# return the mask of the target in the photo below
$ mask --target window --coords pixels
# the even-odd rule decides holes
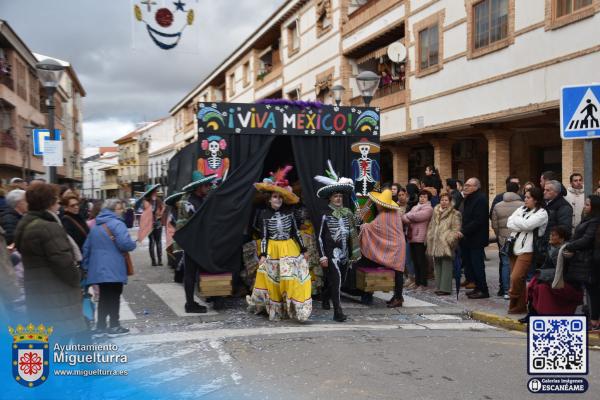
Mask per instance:
[[[247,62],[243,64],[243,78],[244,86],[246,86],[251,83],[250,67],[250,63],[248,60]]]
[[[317,37],[327,32],[332,27],[331,4],[331,0],[319,0],[316,5],[317,19]]]
[[[22,62],[18,61],[16,62],[17,72],[17,84],[16,91],[19,97],[25,100],[27,100],[26,77],[26,70],[25,66]]]
[[[300,99],[300,88],[295,88],[295,89],[287,93],[287,98],[292,101],[296,101]]]
[[[439,63],[439,42],[438,38],[439,34],[439,28],[437,24],[435,25],[424,29],[418,33],[419,49],[419,66],[421,70],[423,70],[436,65]]]
[[[555,0],[556,8],[556,19],[573,13],[591,5],[592,5],[592,0]]]
[[[29,102],[36,110],[40,110],[40,102],[39,83],[37,77],[30,72],[29,75]]]
[[[468,58],[476,57],[499,50],[514,43],[514,26],[515,0],[467,0],[467,26],[469,42],[467,53]]]
[[[488,46],[490,44],[506,38],[508,34],[508,0],[484,0],[474,6],[474,24],[475,28],[474,35],[474,48],[477,49]]]
[[[231,73],[228,78],[228,91],[230,96],[234,95],[235,93],[235,73]]]
[[[297,20],[289,25],[287,29],[288,49],[288,56],[292,55],[299,51],[300,47],[300,34],[298,24],[299,26],[299,21]]]
[[[546,0],[546,18],[545,29],[555,29],[586,18],[594,15],[595,13],[600,11],[600,0]]]
[[[416,76],[419,77],[438,71],[442,68],[443,60],[443,28],[445,13],[446,12],[442,11],[430,16],[414,25],[413,30],[416,36]]]

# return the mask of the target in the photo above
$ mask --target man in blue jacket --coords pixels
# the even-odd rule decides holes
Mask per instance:
[[[470,178],[465,182],[463,191],[465,198],[464,203],[461,234],[462,232],[461,247],[463,265],[466,275],[468,271],[475,280],[476,288],[466,294],[471,299],[489,298],[489,292],[486,280],[485,267],[485,255],[484,248],[488,245],[489,239],[488,205],[487,198],[481,191],[481,182],[476,178]]]

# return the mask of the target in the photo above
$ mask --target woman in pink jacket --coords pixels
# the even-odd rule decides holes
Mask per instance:
[[[140,224],[137,241],[141,243],[146,237],[150,237],[149,250],[152,263],[152,266],[162,266],[162,242],[161,244],[163,222],[164,206],[163,202],[158,197],[158,190],[161,185],[149,185],[146,191],[138,201],[138,205],[141,199],[143,210],[140,220]],[[156,258],[154,250],[156,247]]]
[[[408,240],[410,244],[410,249],[415,271],[415,283],[418,288],[424,289],[427,287],[428,265],[426,256],[425,245],[427,237],[428,226],[433,214],[433,209],[430,202],[432,194],[426,190],[422,190],[419,194],[419,202],[407,213],[402,216],[402,222],[408,225]]]

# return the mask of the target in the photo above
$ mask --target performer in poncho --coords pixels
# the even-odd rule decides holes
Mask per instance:
[[[259,251],[260,260],[252,295],[247,297],[250,310],[257,313],[266,312],[271,320],[279,320],[283,318],[291,318],[300,321],[308,320],[312,310],[311,283],[308,264],[306,260],[306,250],[298,230],[292,209],[288,206],[299,203],[299,199],[292,191],[285,176],[292,167],[288,165],[260,183],[255,184],[256,189],[268,194],[268,207],[260,212],[256,222],[261,234],[261,239]]]
[[[158,196],[160,185],[157,184],[153,185],[147,185],[146,192],[142,194],[141,198],[137,200],[135,207],[137,210],[142,204],[143,210],[140,221],[137,241],[141,243],[147,236],[149,239],[149,250],[152,266],[162,266],[162,245],[161,241],[164,218],[164,205]]]
[[[403,275],[405,264],[405,256],[406,244],[399,206],[393,201],[391,190],[387,189],[380,193],[376,192],[369,193],[369,198],[376,206],[378,214],[372,222],[361,225],[360,239],[362,258],[359,265],[366,267],[383,267],[395,270],[395,281],[394,296],[388,303],[388,307],[401,307],[403,303],[402,291],[404,282]]]
[[[340,296],[341,286],[346,277],[348,269],[353,258],[353,246],[356,246],[355,256],[359,255],[358,240],[354,214],[351,210],[343,206],[344,194],[350,194],[354,189],[354,182],[350,179],[337,176],[329,162],[328,176],[316,176],[315,180],[326,185],[317,191],[317,197],[329,200],[329,205],[322,218],[318,233],[318,248],[321,265],[325,271],[326,278],[322,294],[323,308],[328,310],[330,306],[329,301],[332,300],[334,308],[334,321],[343,322],[347,319],[342,310]]]

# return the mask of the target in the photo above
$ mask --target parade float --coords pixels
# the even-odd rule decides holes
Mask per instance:
[[[199,103],[197,114],[198,125],[197,140],[180,150],[171,160],[169,166],[169,193],[173,193],[190,181],[193,171],[199,171],[206,175],[216,174],[221,180],[192,219],[175,234],[175,240],[195,262],[201,265],[203,270],[213,274],[234,273],[242,269],[242,247],[247,240],[248,228],[255,204],[256,191],[253,184],[284,165],[294,166],[288,178],[306,208],[314,226],[318,226],[327,200],[317,198],[315,194],[319,187],[313,178],[323,172],[323,168],[329,159],[337,172],[354,180],[356,188],[349,205],[354,208],[366,204],[368,192],[379,188],[380,182],[380,117],[378,108],[352,107],[341,107],[310,102],[293,102],[285,100],[267,100],[260,103]]]

